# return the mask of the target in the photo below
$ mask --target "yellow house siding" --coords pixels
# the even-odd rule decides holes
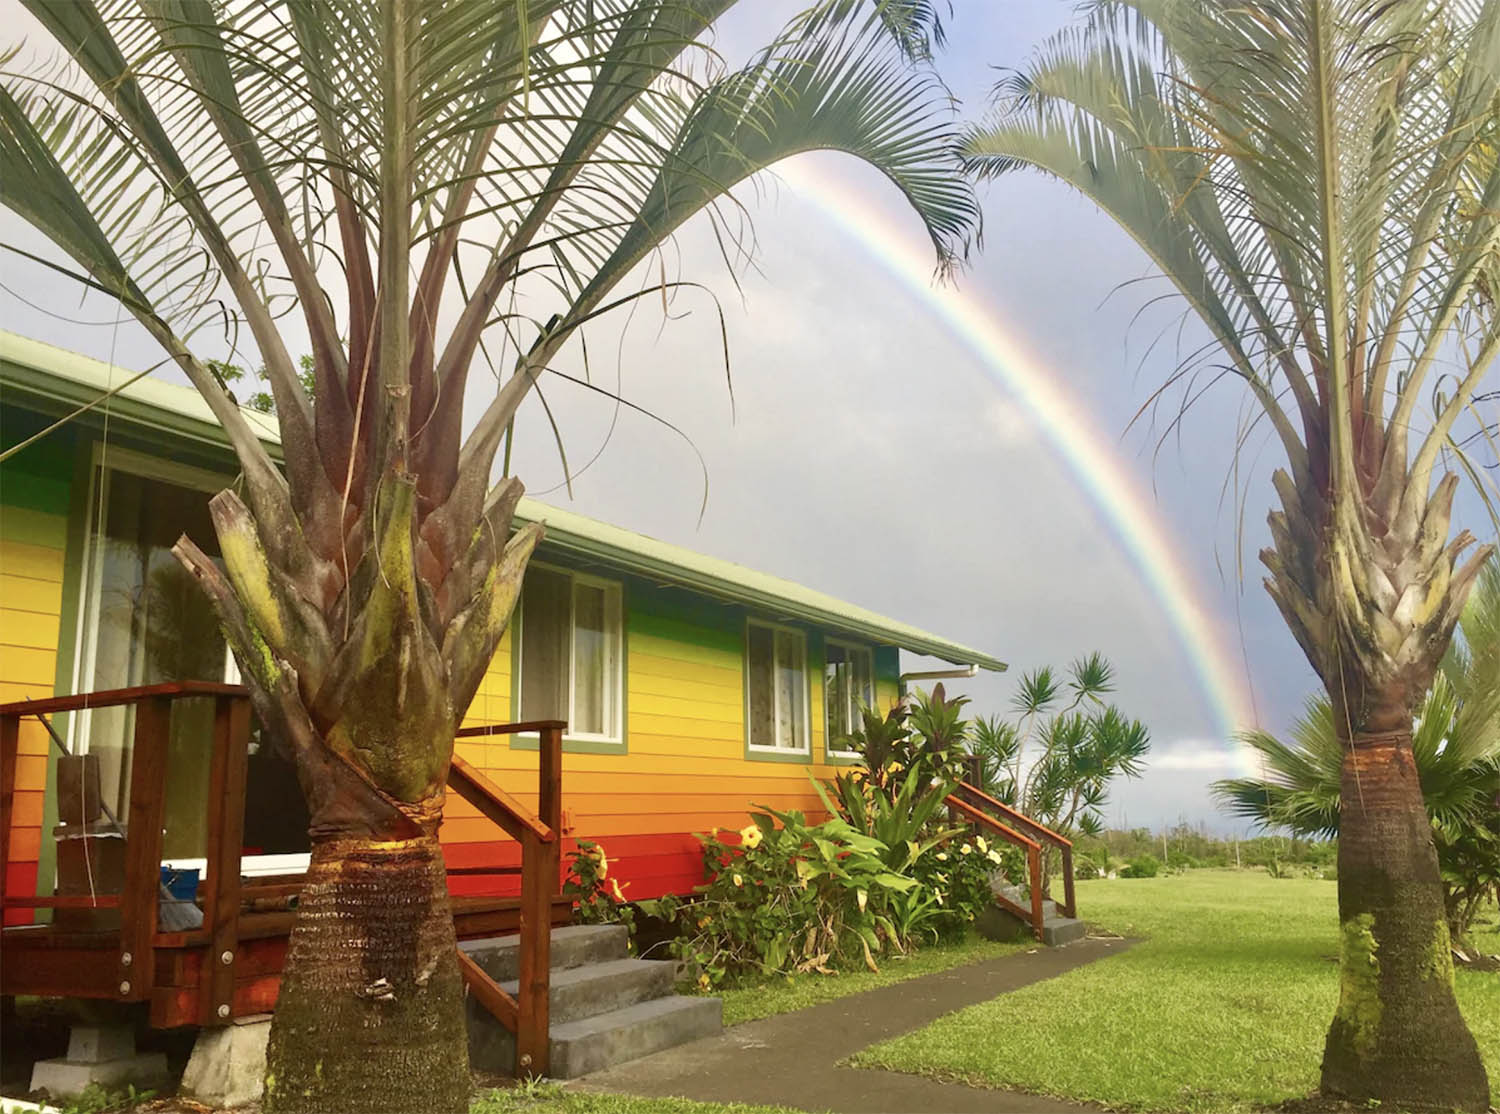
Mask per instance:
[[[6,461],[0,472],[0,703],[53,696],[56,684],[67,538],[70,473],[66,450],[39,446]],[[48,775],[49,738],[41,724],[30,718],[21,722],[13,808],[9,821],[8,861],[4,865],[7,893],[34,893],[41,855]],[[9,923],[31,920],[30,914],[19,910],[8,913]],[[12,428],[6,426],[6,444],[13,438]]]
[[[809,778],[830,779],[838,768],[825,760],[821,632],[806,627],[811,755],[795,760],[766,760],[746,752],[745,693],[745,609],[628,579],[625,586],[625,741],[621,751],[598,753],[564,750],[563,801],[569,836],[602,842],[631,898],[646,898],[670,890],[685,892],[702,880],[696,833],[745,827],[750,809],[760,805],[822,816],[822,805]],[[505,736],[458,740],[458,752],[533,808],[536,801],[536,753]],[[463,802],[451,797],[443,832],[451,863],[476,864],[485,856],[514,856],[494,828]],[[465,724],[503,723],[511,717],[513,635],[504,641]],[[895,651],[876,654],[888,668],[877,683],[877,701],[885,706],[896,699]]]

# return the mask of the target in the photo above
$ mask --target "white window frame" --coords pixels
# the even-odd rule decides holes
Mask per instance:
[[[755,754],[811,757],[811,677],[808,665],[807,633],[800,628],[756,619],[747,619],[745,635],[744,672],[745,682],[745,727],[747,752]],[[772,735],[778,737],[782,716],[780,686],[774,682],[777,668],[775,634],[784,632],[796,636],[802,647],[802,678],[803,684],[802,721],[804,744],[799,748],[758,745],[753,742],[754,733],[751,718],[751,666],[749,630],[758,627],[772,632]]]
[[[235,477],[106,444],[101,439],[92,445],[84,541],[85,549],[74,645],[80,649],[74,661],[72,691],[78,692],[92,691],[97,659],[98,614],[101,601],[103,548],[98,541],[107,506],[110,473],[116,471],[212,494],[231,486]],[[88,713],[86,709],[69,716],[67,739],[70,751],[77,754],[88,753]],[[241,680],[237,664],[226,642],[225,683],[239,684]]]
[[[836,749],[833,742],[835,735],[829,730],[828,717],[829,706],[828,693],[828,665],[826,647],[835,646],[842,648],[847,653],[861,653],[867,656],[869,661],[869,701],[861,701],[871,707],[875,706],[877,689],[874,648],[868,645],[831,637],[825,639],[825,648],[823,678],[823,695],[825,727],[825,752],[830,756],[843,759],[858,758],[858,752]],[[843,734],[851,733],[863,725],[856,723]]]
[[[568,728],[564,734],[565,741],[583,742],[624,746],[624,595],[622,582],[539,562],[531,562],[528,567],[569,577],[568,686]],[[576,586],[580,584],[605,590],[606,596],[606,634],[612,643],[613,666],[611,691],[606,690],[607,719],[613,727],[612,732],[602,733],[581,732],[573,728],[576,693]],[[523,579],[512,646],[512,666],[514,675],[515,713],[518,717],[525,714],[520,707],[523,689],[525,607],[524,602],[525,583]],[[531,740],[538,738],[534,733],[516,737]]]
[[[110,472],[122,472],[211,494],[233,486],[233,476],[110,445],[101,440],[94,443],[91,450],[80,598],[74,646],[79,648],[73,667],[73,692],[91,691],[97,660],[97,619],[102,587],[103,548],[98,541],[108,503]],[[311,852],[241,856],[241,873],[248,877],[307,871]],[[83,755],[89,750],[88,710],[82,710],[68,716],[67,741],[70,752]],[[161,865],[180,870],[197,869],[205,879],[209,871],[206,858],[163,859]],[[236,660],[226,642],[225,684],[239,684],[242,680]]]

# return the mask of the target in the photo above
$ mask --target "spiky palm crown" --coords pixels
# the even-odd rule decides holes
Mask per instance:
[[[1413,739],[1413,754],[1428,811],[1442,850],[1489,824],[1489,840],[1500,839],[1494,820],[1500,808],[1500,560],[1490,559],[1461,619],[1461,637],[1453,641],[1421,709]],[[1330,701],[1320,696],[1311,700],[1285,740],[1263,730],[1244,733],[1241,740],[1253,750],[1265,768],[1260,776],[1215,781],[1213,794],[1228,811],[1268,828],[1284,828],[1301,835],[1338,835],[1343,750]]]
[[[211,594],[262,714],[310,761],[422,822],[440,796],[455,724],[469,704],[507,623],[537,529],[510,533],[520,482],[492,477],[498,452],[519,405],[569,341],[610,309],[677,288],[662,268],[638,290],[615,292],[688,218],[709,209],[733,238],[731,189],[783,157],[816,148],[844,151],[881,169],[925,223],[941,268],[962,255],[977,224],[977,204],[957,173],[950,100],[925,62],[936,10],[920,0],[820,0],[740,70],[724,66],[707,37],[734,0],[26,0],[63,55],[28,69],[12,53],[0,83],[0,165],[5,205],[45,233],[75,266],[40,260],[121,301],[201,392],[234,445],[243,481],[212,502],[224,570],[186,538],[177,551]],[[198,349],[202,330],[227,325],[229,342],[263,364],[281,433],[285,469],[276,467]],[[305,388],[285,332],[305,332],[314,390]],[[482,393],[485,410],[465,437],[464,399]]]
[[[1267,587],[1304,650],[1353,725],[1394,691],[1409,704],[1425,690],[1485,554],[1462,561],[1470,536],[1449,537],[1455,477],[1432,479],[1500,345],[1494,297],[1500,272],[1500,4],[1492,0],[1254,0],[1230,5],[1183,0],[1090,0],[1085,21],[1041,46],[1025,68],[1001,80],[997,117],[969,134],[965,155],[980,176],[1032,167],[1067,182],[1105,210],[1139,243],[1209,329],[1212,345],[1183,364],[1173,383],[1229,373],[1245,384],[1288,461],[1275,477],[1281,508],[1271,515]]]

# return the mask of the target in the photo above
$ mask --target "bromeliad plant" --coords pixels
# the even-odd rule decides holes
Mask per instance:
[[[834,781],[832,794],[818,779],[813,779],[813,785],[830,814],[842,816],[855,830],[873,837],[883,846],[886,865],[894,871],[905,871],[930,848],[944,842],[960,829],[942,829],[935,820],[953,785],[918,768],[906,772],[898,783],[888,777],[883,789],[861,771],[838,775]]]
[[[706,42],[734,0],[23,0],[59,50],[32,67],[10,51],[0,74],[0,202],[52,242],[46,259],[7,244],[16,256],[120,303],[198,390],[238,456],[241,479],[211,502],[217,539],[183,537],[174,551],[212,599],[261,722],[292,751],[312,815],[313,858],[291,940],[268,1050],[266,1111],[466,1111],[469,1091],[460,978],[438,831],[455,732],[504,633],[540,528],[511,529],[522,485],[508,470],[510,431],[522,403],[545,374],[569,379],[562,362],[590,326],[610,311],[694,288],[668,277],[660,250],[687,219],[708,212],[723,242],[736,240],[732,190],[784,157],[814,149],[836,149],[871,163],[916,211],[944,268],[963,254],[978,216],[971,189],[956,172],[951,100],[928,66],[934,6],[897,0],[817,0],[741,68],[728,68]],[[210,360],[263,367],[284,459],[274,461]],[[310,355],[309,386],[292,351]]]

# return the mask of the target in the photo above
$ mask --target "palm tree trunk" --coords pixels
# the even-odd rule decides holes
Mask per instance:
[[[1490,1086],[1475,1043],[1458,1009],[1453,987],[1454,974],[1436,852],[1412,753],[1411,709],[1400,701],[1389,701],[1384,714],[1365,718],[1370,730],[1357,730],[1344,739],[1338,867],[1341,936],[1339,1005],[1327,1037],[1322,1070],[1323,1093],[1355,1101],[1376,1100],[1406,1109],[1488,1111]]]
[[[464,1032],[463,996],[441,847],[433,834],[407,839],[338,838],[316,843],[292,934],[268,1051],[264,1109],[267,1114],[358,1114],[387,1110],[415,1114],[460,1114],[468,1109],[470,1082]]]

